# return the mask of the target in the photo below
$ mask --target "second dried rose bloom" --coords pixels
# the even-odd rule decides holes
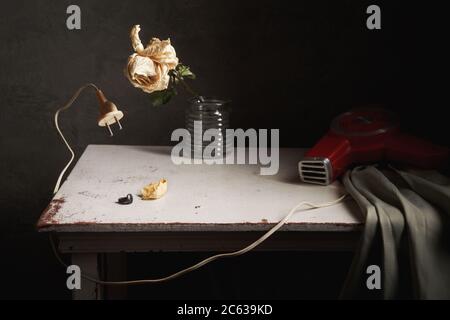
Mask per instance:
[[[178,59],[174,48],[171,44],[169,39],[165,40],[161,40],[157,38],[152,38],[145,49],[139,37],[140,25],[135,25],[132,29],[130,35],[133,48],[136,52],[128,58],[128,62],[124,72],[132,85],[148,93],[167,89],[170,80],[169,71],[174,69],[178,64]]]

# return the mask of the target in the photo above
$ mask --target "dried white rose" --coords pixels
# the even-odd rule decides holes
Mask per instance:
[[[174,69],[178,64],[178,59],[174,48],[171,44],[169,39],[165,40],[161,40],[157,38],[152,38],[145,49],[139,37],[140,25],[135,25],[132,29],[130,35],[132,46],[136,53],[130,56],[125,71],[125,73],[132,85],[148,93],[167,89],[170,80],[169,71]]]

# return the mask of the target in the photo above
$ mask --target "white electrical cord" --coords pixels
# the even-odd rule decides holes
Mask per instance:
[[[67,147],[71,155],[71,157],[69,161],[63,169],[60,174],[54,188],[53,194],[56,194],[60,187],[61,181],[67,169],[69,168],[75,157],[75,153],[62,133],[59,127],[58,119],[59,117],[59,113],[69,108],[78,97],[85,88],[91,87],[98,91],[99,91],[98,87],[92,83],[88,83],[77,90],[77,91],[67,103],[67,104],[57,110],[54,116],[54,122],[58,133]]]
[[[315,204],[305,201],[301,202],[291,209],[289,213],[273,227],[257,240],[243,249],[232,252],[218,254],[205,259],[194,265],[185,269],[179,271],[171,275],[162,278],[126,281],[103,281],[87,275],[81,275],[85,279],[101,285],[136,285],[162,282],[174,279],[187,273],[195,270],[211,262],[220,258],[235,257],[244,254],[253,249],[262,243],[285,224],[296,211],[302,206],[307,206],[312,209],[327,207],[335,205],[343,201],[348,194],[345,194],[335,200],[330,202],[319,204]],[[52,237],[50,235],[51,246],[59,262],[67,268],[67,266],[59,256]]]

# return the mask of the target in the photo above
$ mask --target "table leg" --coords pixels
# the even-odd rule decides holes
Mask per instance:
[[[127,279],[126,257],[126,253],[121,252],[119,253],[108,253],[102,254],[102,264],[103,268],[102,273],[107,281],[123,281]],[[104,286],[104,298],[108,300],[121,300],[126,299],[127,293],[127,286]]]
[[[72,264],[80,267],[81,273],[99,279],[98,253],[71,253]],[[91,281],[81,278],[81,288],[73,290],[73,300],[99,300],[103,298],[102,291],[102,286],[98,285]]]

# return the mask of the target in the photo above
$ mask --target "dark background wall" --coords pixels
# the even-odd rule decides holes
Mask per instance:
[[[197,75],[195,86],[202,94],[227,98],[233,101],[232,123],[235,128],[280,128],[282,146],[305,147],[312,145],[323,133],[334,116],[350,108],[371,103],[382,103],[398,112],[408,130],[439,143],[448,145],[444,100],[439,99],[445,94],[444,84],[439,84],[442,65],[444,35],[438,24],[445,23],[435,15],[444,9],[436,6],[397,1],[276,1],[272,0],[222,1],[193,0],[123,1],[56,1],[3,1],[0,16],[0,131],[1,173],[0,182],[1,280],[0,297],[49,298],[66,298],[71,295],[64,287],[65,274],[52,257],[46,238],[35,233],[34,224],[50,199],[53,186],[59,172],[68,158],[67,151],[56,134],[52,121],[53,112],[83,83],[94,82],[127,113],[123,123],[125,130],[111,139],[96,126],[96,102],[91,94],[85,94],[62,116],[61,125],[79,155],[89,143],[169,145],[172,130],[182,126],[186,95],[177,96],[168,106],[153,108],[146,94],[132,87],[123,75],[123,67],[132,50],[129,39],[130,26],[141,23],[141,39],[146,43],[153,35],[163,39],[170,37],[182,62],[190,66]],[[229,270],[221,265],[207,269],[210,276],[194,275],[181,282],[151,288],[152,297],[333,297],[338,290],[350,260],[350,255],[288,254],[278,254],[279,264],[270,264],[271,254],[253,254],[237,263],[243,266],[233,270],[239,276],[235,287],[227,286]],[[282,290],[272,282],[272,290],[262,291],[254,267],[267,263],[264,276],[270,281],[270,270],[280,274],[279,265],[286,267],[287,260],[292,268],[285,273],[290,274],[300,269],[312,275]],[[382,11],[382,30],[370,31],[365,27],[367,5],[380,4]],[[82,13],[82,30],[70,31],[66,28],[66,9],[69,4],[80,5]],[[176,268],[178,262],[199,258],[191,255],[155,255],[151,258],[159,262],[162,271]],[[318,265],[338,265],[335,270],[319,269]],[[201,285],[194,295],[191,290],[194,283]]]

